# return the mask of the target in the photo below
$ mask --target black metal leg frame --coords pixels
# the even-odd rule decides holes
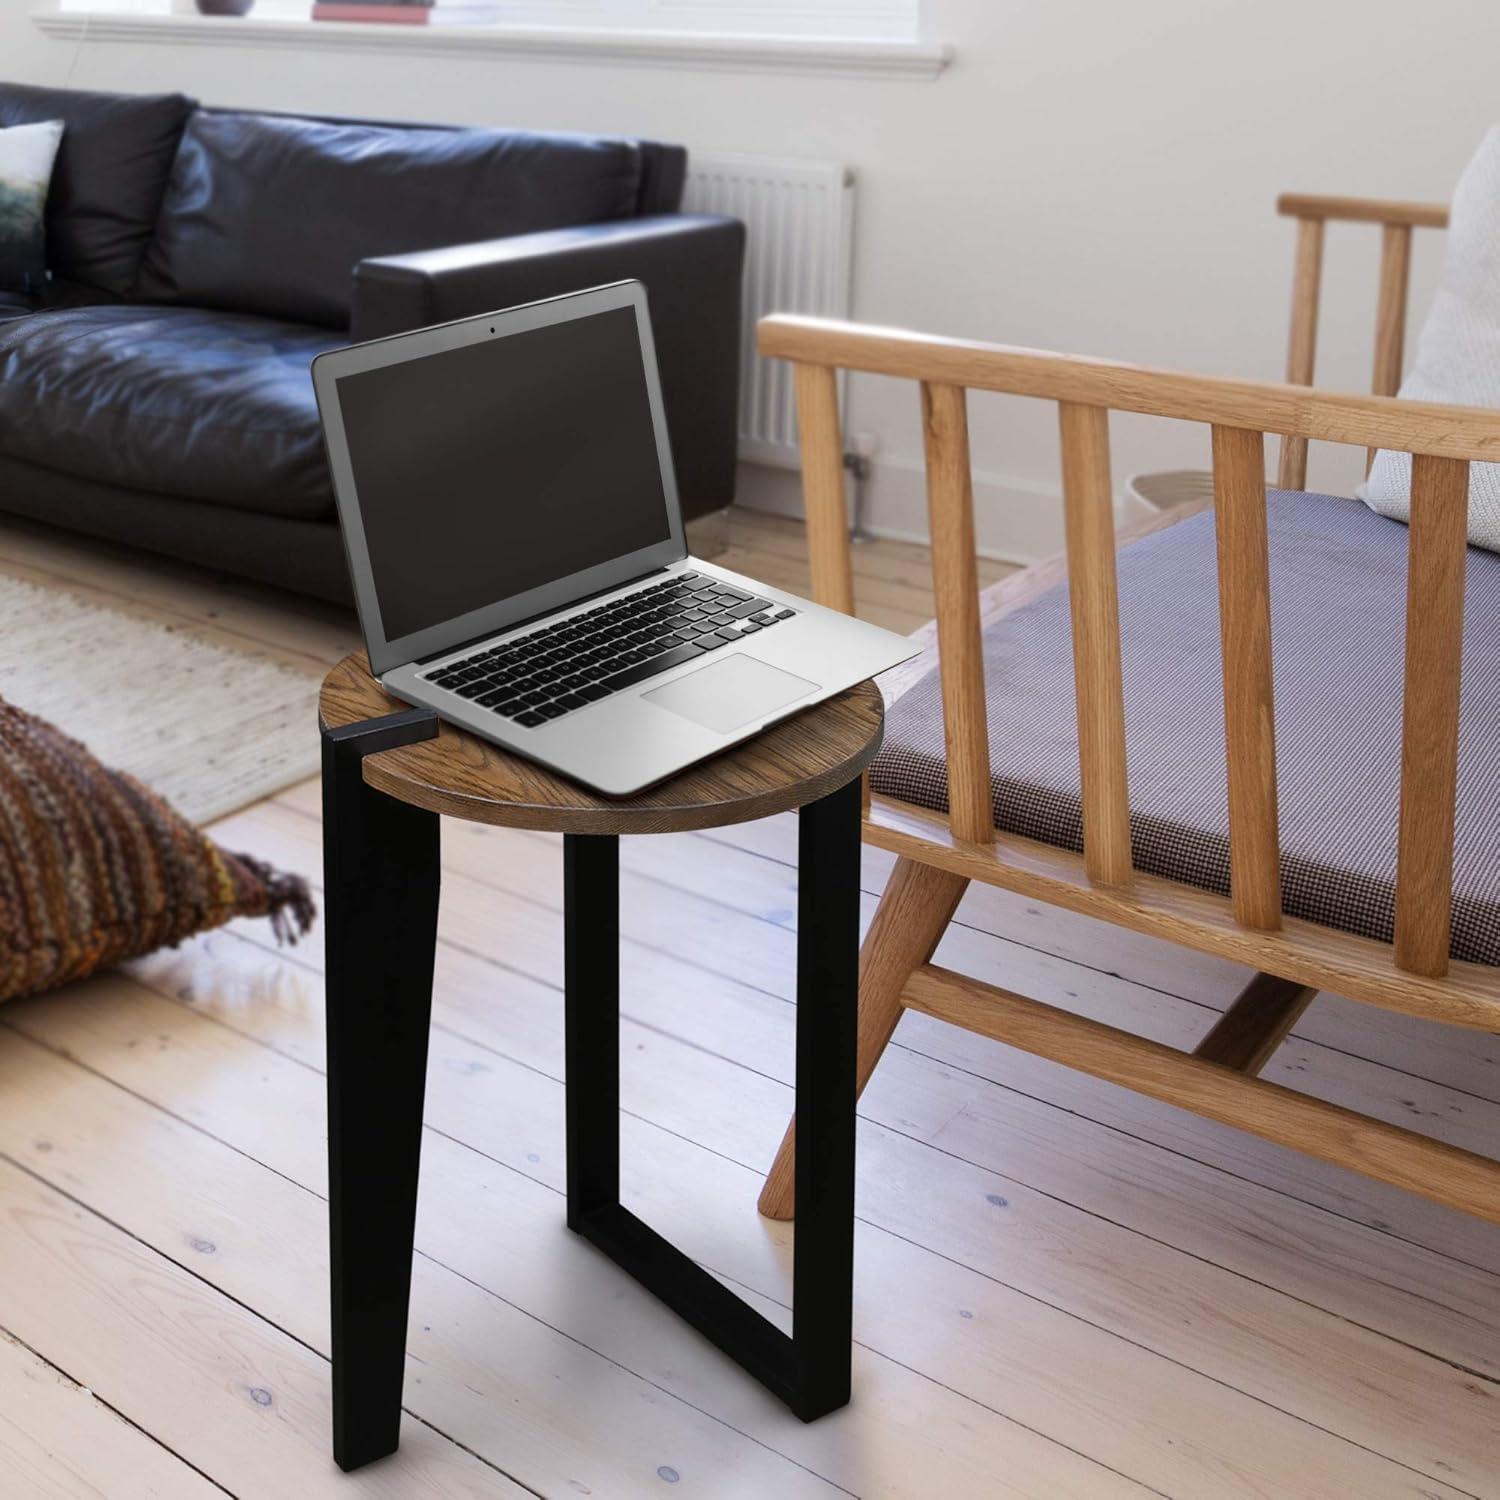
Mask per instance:
[[[347,1471],[396,1450],[399,1436],[439,888],[439,819],[376,791],[362,780],[363,756],[436,737],[438,720],[429,711],[415,710],[323,733],[323,782],[333,1425],[334,1459]]]
[[[848,1403],[850,1385],[855,1133],[860,795],[857,781],[800,810],[796,1089],[798,1214],[794,1253],[793,1332],[789,1337],[621,1204],[619,1185],[619,880],[616,836],[565,837],[567,1222],[809,1421]],[[396,1450],[399,1434],[439,884],[438,817],[375,792],[362,781],[363,756],[435,736],[436,719],[414,710],[323,734],[334,1457],[348,1471]]]

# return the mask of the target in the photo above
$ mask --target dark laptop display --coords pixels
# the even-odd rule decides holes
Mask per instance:
[[[370,669],[395,700],[435,710],[448,721],[614,796],[631,796],[761,728],[916,654],[912,642],[689,556],[676,487],[644,285],[622,281],[324,352],[311,366]]]
[[[337,387],[384,633],[393,640],[668,539],[670,527],[634,309],[625,307],[338,378]]]

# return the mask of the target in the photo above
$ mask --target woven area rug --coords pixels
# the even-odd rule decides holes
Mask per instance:
[[[0,574],[0,697],[48,720],[93,751],[107,765],[128,772],[165,797],[187,818],[202,825],[317,773],[320,755],[316,705],[322,673],[315,663],[237,643],[223,634],[105,604],[69,587]]]

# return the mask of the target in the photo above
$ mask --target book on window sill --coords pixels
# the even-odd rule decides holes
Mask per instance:
[[[417,3],[412,0],[316,0],[311,14],[314,20],[433,26],[492,25],[502,19],[499,7],[484,0],[472,4],[427,0]]]
[[[312,8],[312,20],[317,21],[370,22],[386,24],[426,25],[428,17],[428,7],[403,3],[391,3],[387,0],[358,0],[355,4],[348,0],[316,0]]]

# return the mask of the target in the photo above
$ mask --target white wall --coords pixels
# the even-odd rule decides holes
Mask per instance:
[[[1283,358],[1292,230],[1271,208],[1283,188],[1441,200],[1491,120],[1500,13],[1492,0],[1136,0],[925,0],[926,33],[957,48],[956,63],[934,82],[688,71],[630,65],[458,59],[311,51],[46,41],[26,17],[25,0],[0,0],[0,73],[32,81],[139,90],[176,87],[214,103],[647,134],[706,150],[842,159],[860,173],[855,309],[861,320],[1261,378],[1278,376]],[[1000,553],[1032,557],[1056,547],[1056,438],[1050,407],[976,396],[971,409],[983,541]],[[1347,227],[1330,231],[1319,383],[1359,390],[1368,382],[1377,232]],[[920,438],[911,388],[873,379],[852,386],[850,424],[880,437],[870,519],[895,533],[921,531]],[[1205,461],[1207,434],[1175,424],[1115,418],[1116,474]],[[1418,232],[1414,324],[1426,305],[1438,238]],[[1347,486],[1351,466],[1314,460],[1313,480]]]

